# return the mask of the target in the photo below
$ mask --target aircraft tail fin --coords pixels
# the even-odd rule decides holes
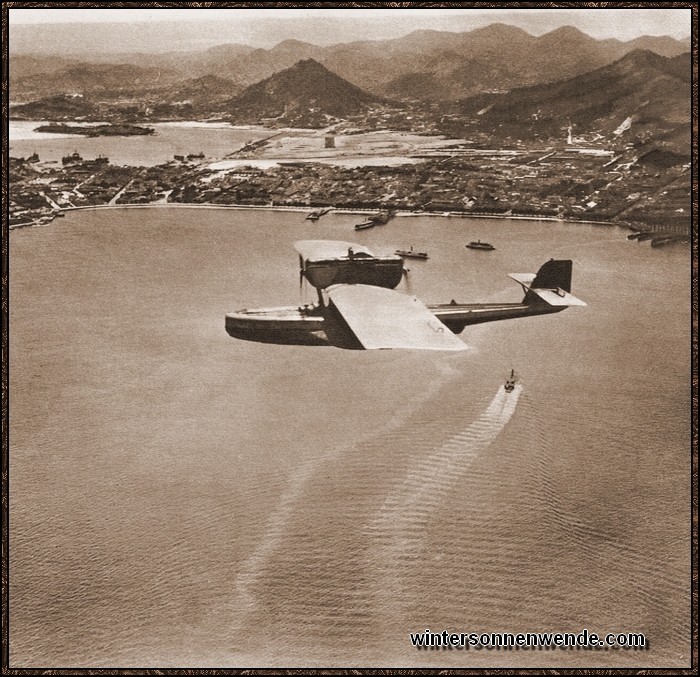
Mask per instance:
[[[551,259],[541,266],[531,285],[531,289],[552,289],[557,288],[567,292],[571,292],[571,288],[572,270],[573,264],[572,260],[559,260]]]
[[[539,268],[538,274],[511,274],[510,277],[516,280],[522,286],[526,293],[523,302],[529,304],[545,303],[552,306],[584,306],[588,304],[570,294],[571,288],[572,270],[573,264],[571,260],[559,260],[551,259]]]

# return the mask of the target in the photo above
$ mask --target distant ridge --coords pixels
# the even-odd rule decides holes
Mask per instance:
[[[674,57],[689,50],[688,45],[669,37],[643,36],[629,42],[614,40],[597,40],[571,26],[564,26],[538,37],[509,26],[495,24],[467,33],[455,34],[443,33],[423,34],[414,37],[421,46],[420,58],[410,56],[404,63],[404,72],[385,83],[381,91],[387,95],[421,99],[457,99],[491,90],[503,90],[564,80],[612,63],[631,51],[642,48],[658,52],[661,56]],[[389,62],[383,66],[386,73],[391,73],[394,67]],[[403,44],[408,47],[413,34],[403,39]],[[344,75],[342,69],[336,69],[339,74]]]
[[[35,72],[22,78],[12,77],[10,83],[13,98],[23,100],[65,94],[77,94],[84,95],[108,93],[145,91],[171,85],[182,77],[178,72],[155,67],[142,67],[131,64],[112,64],[68,63],[62,68],[51,72],[50,77],[44,72],[39,71],[36,62],[32,65]]]
[[[174,51],[158,54],[134,53],[104,54],[97,46],[89,57],[82,53],[78,60],[98,63],[131,64],[141,68],[159,68],[164,73],[171,71],[186,79],[207,75],[231,78],[245,87],[310,58],[347,81],[377,96],[434,100],[457,99],[487,91],[527,86],[570,78],[614,62],[635,49],[647,49],[666,57],[674,57],[690,49],[689,41],[682,41],[666,36],[642,36],[627,42],[614,39],[598,40],[571,26],[563,26],[537,38],[518,27],[497,23],[467,32],[418,30],[398,38],[382,40],[367,40],[321,46],[297,39],[285,40],[268,49],[236,44],[224,44],[198,51]],[[23,100],[25,86],[38,91],[35,83],[24,81],[25,77],[57,72],[55,57],[39,57],[38,53],[32,56],[10,56],[10,74],[13,87]],[[42,90],[44,95],[63,93],[55,88]],[[65,51],[63,65],[70,55]]]
[[[682,131],[687,130],[689,142],[690,110],[690,80],[689,55],[682,55],[669,59],[647,50],[634,50],[614,63],[564,81],[516,89],[503,94],[487,94],[469,98],[460,103],[460,112],[466,116],[477,116],[482,129],[490,129],[496,135],[508,130],[509,135],[527,137],[537,136],[563,138],[569,122],[580,132],[599,132],[608,136],[628,117],[632,123],[629,137],[648,130],[659,140],[666,136],[682,139]],[[681,150],[688,151],[681,142]]]

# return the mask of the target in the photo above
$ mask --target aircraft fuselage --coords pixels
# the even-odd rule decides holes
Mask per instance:
[[[281,307],[244,310],[226,314],[226,331],[231,337],[252,341],[279,344],[306,345],[331,345],[347,348],[357,348],[361,347],[340,314],[331,302],[326,306]],[[487,303],[465,304],[450,303],[427,306],[430,311],[455,334],[461,333],[466,326],[487,322],[553,313],[563,310],[563,306],[551,306],[544,303],[505,303],[495,304]]]

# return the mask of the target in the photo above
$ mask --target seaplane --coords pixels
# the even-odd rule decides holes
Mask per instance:
[[[446,304],[426,305],[416,297],[395,290],[405,275],[402,258],[396,254],[376,255],[362,245],[340,241],[308,240],[294,243],[299,256],[300,282],[307,281],[317,290],[317,303],[295,306],[245,309],[225,314],[225,329],[234,338],[273,344],[328,345],[350,349],[409,349],[454,351],[467,350],[468,346],[457,336],[469,325],[493,321],[556,313],[570,306],[586,306],[585,302],[571,295],[572,260],[550,260],[543,264],[537,273],[515,273],[510,275],[523,289],[524,297],[520,303],[458,303],[453,300]]]

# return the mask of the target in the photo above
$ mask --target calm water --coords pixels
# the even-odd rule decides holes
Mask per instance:
[[[36,151],[42,161],[61,161],[62,157],[77,151],[86,159],[93,159],[99,156],[107,156],[113,165],[151,166],[171,161],[175,154],[197,154],[203,151],[207,158],[220,158],[239,149],[245,144],[268,136],[273,132],[262,127],[232,127],[226,124],[186,123],[159,123],[147,125],[157,130],[152,136],[110,137],[99,137],[91,138],[83,136],[37,133],[32,130],[45,123],[34,121],[11,121],[9,129],[10,155],[14,157],[28,157]]]
[[[41,161],[60,162],[63,157],[77,151],[87,160],[106,155],[113,165],[150,166],[172,161],[175,154],[182,155],[203,153],[213,169],[229,169],[241,166],[252,166],[265,169],[279,164],[280,159],[224,159],[230,154],[238,150],[247,143],[287,131],[291,137],[272,142],[278,157],[297,162],[318,162],[350,167],[376,165],[389,166],[418,163],[421,159],[408,157],[407,153],[429,141],[437,146],[454,143],[456,139],[446,140],[442,137],[424,137],[401,133],[373,132],[344,136],[339,139],[339,154],[331,150],[326,158],[321,151],[322,135],[319,131],[294,129],[276,130],[258,126],[231,126],[225,123],[179,122],[149,124],[155,131],[154,135],[144,136],[91,138],[78,135],[36,133],[34,129],[49,122],[31,121],[11,121],[9,127],[10,153],[12,157],[28,157],[37,152]],[[96,123],[84,123],[88,126]]]
[[[256,211],[139,209],[72,213],[50,226],[11,232],[10,666],[122,666],[689,666],[690,656],[689,256],[687,249],[626,242],[623,230],[582,225],[417,217],[356,235],[353,215],[328,215],[313,226],[302,215]],[[224,332],[224,313],[236,308],[299,302],[294,240],[309,237],[359,240],[373,248],[426,247],[430,261],[409,263],[411,290],[428,302],[518,300],[521,292],[505,273],[535,271],[549,256],[574,258],[574,293],[590,304],[561,314],[472,327],[461,335],[474,349],[465,354],[275,346],[236,341]],[[461,651],[418,653],[407,634],[408,632],[630,631],[647,633],[649,651]],[[523,384],[506,399],[501,387],[512,366]],[[465,250],[464,242],[479,238],[496,244],[492,253]]]

